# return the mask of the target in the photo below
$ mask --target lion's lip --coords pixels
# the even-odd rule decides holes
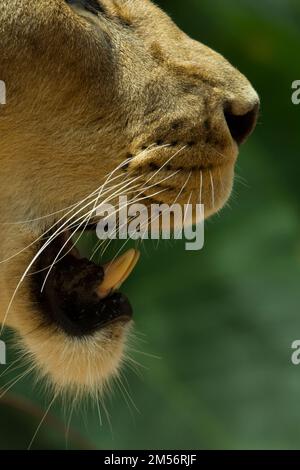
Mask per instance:
[[[72,337],[89,335],[117,321],[125,323],[131,320],[133,312],[127,296],[117,291],[132,272],[139,258],[139,253],[135,250],[130,250],[103,266],[99,266],[85,258],[81,258],[79,252],[71,244],[67,245],[59,260],[53,265],[49,275],[47,269],[53,262],[59,250],[65,243],[66,233],[50,244],[43,253],[38,262],[38,274],[34,276],[35,290],[42,311],[47,321],[55,325]]]

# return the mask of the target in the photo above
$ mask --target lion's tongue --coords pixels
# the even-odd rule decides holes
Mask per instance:
[[[102,299],[106,297],[111,293],[120,288],[120,286],[124,283],[131,273],[135,267],[139,259],[140,255],[139,251],[134,249],[130,249],[119,257],[115,259],[103,266],[104,272],[104,279],[97,291],[98,295]]]

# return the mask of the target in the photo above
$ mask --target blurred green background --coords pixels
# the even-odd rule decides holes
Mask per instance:
[[[32,448],[53,449],[63,448],[124,449],[146,448],[254,449],[300,449],[300,368],[291,364],[291,343],[300,337],[300,222],[299,213],[300,187],[299,182],[300,160],[300,107],[291,103],[291,83],[300,77],[299,55],[300,45],[300,0],[160,0],[160,4],[186,32],[222,53],[252,80],[262,99],[262,111],[256,133],[242,149],[237,169],[238,177],[230,206],[206,224],[206,242],[204,250],[198,253],[185,251],[183,243],[160,242],[158,249],[150,242],[144,245],[142,261],[126,285],[126,290],[134,306],[138,340],[129,354],[142,365],[138,374],[124,367],[123,382],[127,392],[115,385],[114,397],[107,397],[105,401],[111,425],[103,412],[103,425],[99,423],[97,408],[86,403],[69,418],[68,405],[56,403],[38,432]],[[0,449],[27,447],[51,399],[34,386],[32,378],[27,378],[12,387],[0,402]],[[0,384],[4,385],[17,374],[1,375]],[[9,350],[9,362],[15,359]]]

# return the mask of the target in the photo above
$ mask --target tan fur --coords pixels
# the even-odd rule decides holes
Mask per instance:
[[[0,79],[5,81],[7,88],[7,106],[0,106],[0,191],[1,222],[9,223],[22,220],[35,219],[73,204],[101,185],[106,175],[129,156],[134,157],[126,170],[127,175],[141,175],[144,184],[155,167],[159,168],[178,150],[178,155],[171,161],[171,168],[165,168],[152,182],[156,182],[180,168],[179,173],[168,181],[169,189],[158,198],[171,204],[191,172],[191,176],[180,198],[180,203],[199,202],[199,186],[201,171],[203,179],[202,197],[207,217],[219,210],[230,196],[238,148],[227,128],[223,113],[224,103],[229,103],[236,116],[247,113],[258,101],[257,95],[247,80],[220,55],[188,37],[174,25],[167,15],[147,0],[100,0],[109,13],[103,18],[71,7],[61,0],[2,0],[0,7]],[[117,372],[122,357],[127,328],[119,324],[83,340],[69,338],[56,328],[43,325],[38,307],[31,299],[28,276],[16,296],[6,322],[18,332],[23,346],[42,374],[50,378],[55,386],[92,390],[103,385],[108,378]],[[18,225],[3,225],[0,240],[0,259],[8,258],[32,243],[57,217]],[[0,265],[0,319],[4,317],[9,301],[20,278],[36,251],[34,244],[18,256]],[[149,153],[142,150],[155,144],[157,149]],[[214,198],[212,198],[212,180],[214,184]]]

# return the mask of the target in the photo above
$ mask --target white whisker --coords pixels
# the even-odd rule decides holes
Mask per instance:
[[[53,404],[57,397],[57,395],[54,395],[54,396],[46,410],[31,440],[28,446],[28,449],[26,450],[30,450],[38,433],[42,426]]]
[[[210,175],[211,189],[212,205],[213,210],[215,207],[215,193],[213,177],[211,170],[209,171]]]
[[[200,196],[199,203],[202,204],[202,200],[203,184],[203,172],[204,171],[200,170]]]

